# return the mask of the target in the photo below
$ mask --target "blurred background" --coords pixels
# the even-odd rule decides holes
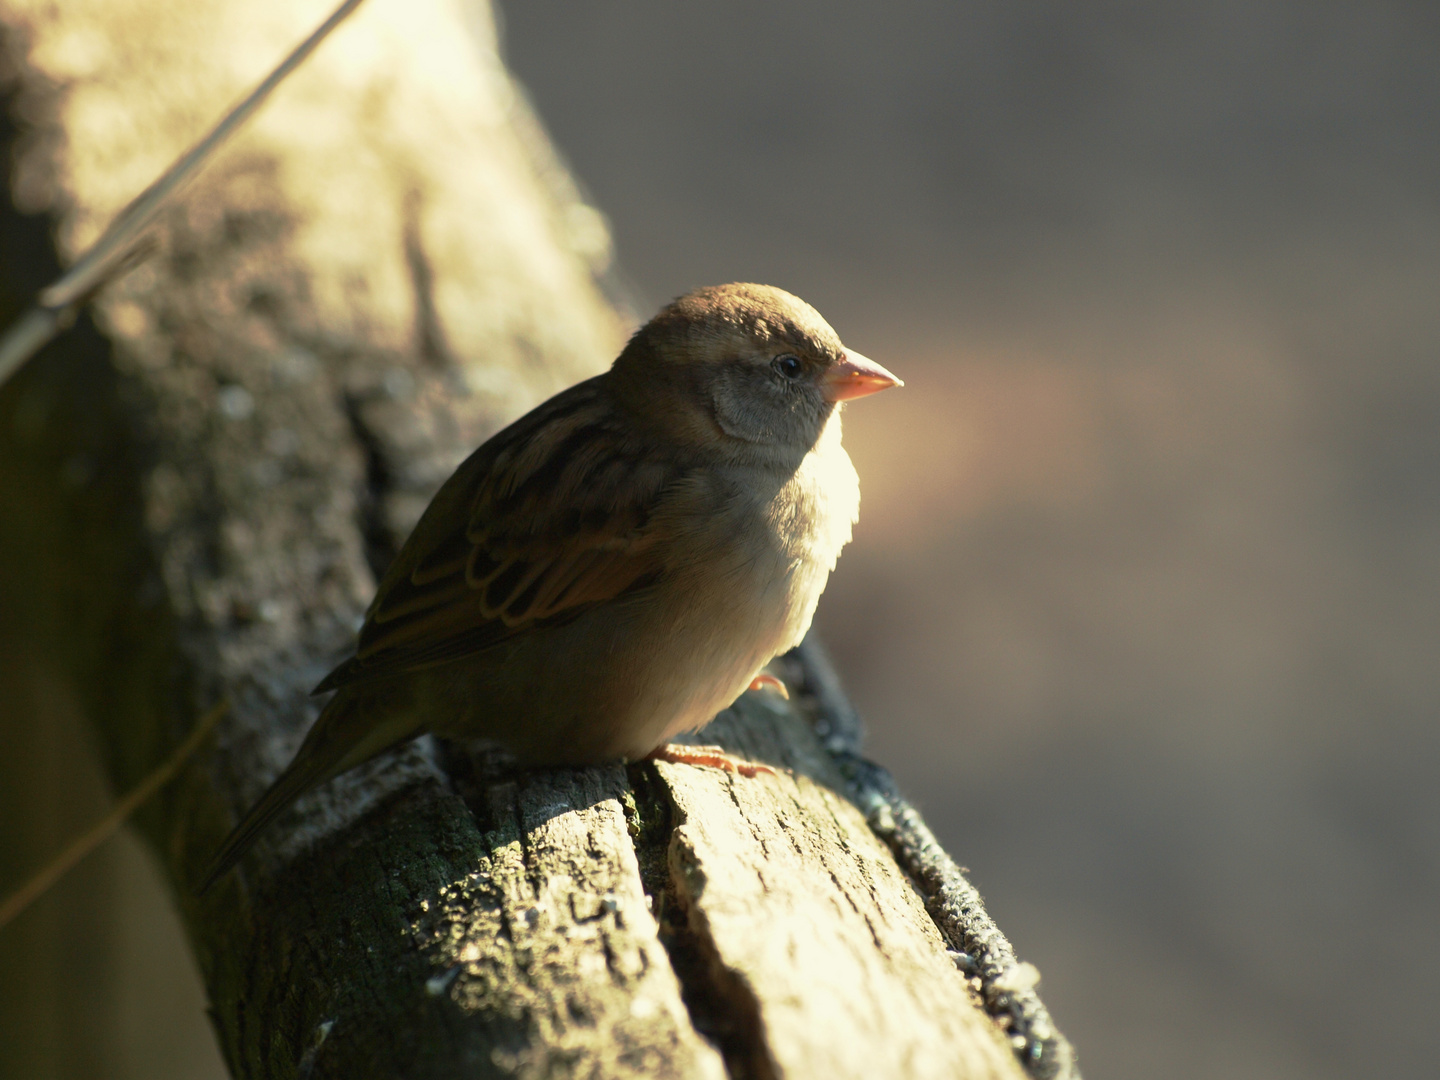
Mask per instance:
[[[1020,954],[1042,970],[1041,991],[1090,1078],[1406,1078],[1435,1075],[1440,988],[1440,71],[1440,7],[1426,3],[968,4],[909,2],[692,5],[501,0],[507,58],[591,198],[609,215],[626,289],[640,315],[693,286],[737,279],[780,284],[816,304],[851,345],[900,373],[908,385],[848,410],[845,436],[863,480],[862,521],[820,608],[819,624],[870,726],[869,754],[890,767],[972,878]],[[1,950],[40,949],[47,925],[63,943],[37,982],[0,990],[7,1023],[36,1025],[70,1010],[52,1038],[57,1075],[219,1076],[195,979],[140,847],[128,837],[79,871]],[[73,799],[64,780],[86,735],[77,716],[32,735],[55,768],[0,804],[50,804],[48,851],[100,815],[105,798]],[[67,902],[119,880],[104,956],[64,924]],[[86,1007],[98,965],[131,1005]],[[87,1059],[87,1024],[112,1028],[108,1060]],[[27,704],[64,719],[76,710],[59,700]]]

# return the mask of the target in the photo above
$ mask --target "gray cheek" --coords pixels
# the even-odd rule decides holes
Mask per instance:
[[[727,379],[717,388],[712,399],[716,421],[724,432],[731,437],[750,443],[762,443],[776,441],[776,413],[783,415],[783,401],[777,401],[773,389],[761,382],[754,385],[744,385],[740,379]]]

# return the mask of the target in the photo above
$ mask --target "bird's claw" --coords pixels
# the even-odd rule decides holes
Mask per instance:
[[[664,744],[647,755],[647,760],[686,764],[702,767],[711,767],[738,774],[743,777],[752,778],[760,774],[776,775],[776,770],[767,765],[745,761],[734,757],[716,745]]]
[[[769,689],[776,693],[782,698],[788,701],[790,697],[787,686],[778,678],[768,673],[763,673],[753,678],[747,689],[753,691],[764,689]]]

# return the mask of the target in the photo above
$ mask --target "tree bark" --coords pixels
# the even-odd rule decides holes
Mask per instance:
[[[65,685],[98,731],[114,786],[133,786],[218,698],[232,703],[213,745],[140,818],[164,865],[208,988],[217,1038],[235,1076],[1015,1077],[1072,1075],[1069,1055],[1008,947],[885,777],[856,756],[853,720],[813,646],[790,659],[795,702],[748,694],[704,735],[779,771],[750,780],[674,764],[521,773],[460,747],[422,738],[302,799],[233,874],[200,900],[192,887],[224,832],[289,759],[317,709],[306,692],[348,648],[376,579],[438,484],[469,449],[528,406],[608,362],[626,323],[608,295],[604,220],[581,200],[499,60],[490,19],[473,6],[371,0],[280,93],[164,219],[156,255],[96,299],[93,315],[0,390],[0,590],[9,658],[21,657]],[[61,258],[72,258],[119,208],[325,13],[329,1],[173,4],[159,0],[2,0],[19,136],[7,223],[23,212],[49,214]],[[12,249],[6,262],[43,268],[47,254]],[[15,312],[23,280],[12,270],[5,313]]]

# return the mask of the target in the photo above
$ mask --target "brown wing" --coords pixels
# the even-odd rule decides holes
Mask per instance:
[[[653,583],[662,569],[652,517],[665,492],[685,475],[679,466],[659,456],[614,420],[601,394],[602,375],[557,395],[482,445],[441,488],[382,581],[362,627],[357,655],[335,670],[315,689],[317,693],[362,679],[440,663],[474,653],[531,628],[565,622],[594,606]]]

